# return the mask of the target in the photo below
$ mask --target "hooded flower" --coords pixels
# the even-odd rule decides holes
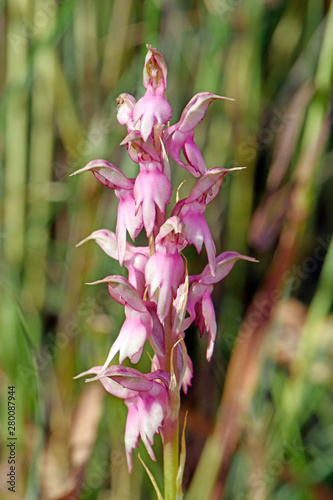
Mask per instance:
[[[178,288],[184,278],[184,262],[179,252],[186,244],[181,233],[182,229],[179,219],[175,216],[167,220],[162,226],[156,240],[156,253],[151,256],[146,266],[145,271],[146,283],[149,287],[150,296],[153,297],[158,288],[159,292],[157,306],[157,313],[160,320],[163,321],[169,313],[172,298],[176,297]]]
[[[145,278],[144,274],[145,270],[145,266],[149,257],[149,247],[137,247],[126,241],[126,246],[123,263],[128,270],[128,282],[135,287],[140,297],[143,297],[145,285]],[[77,247],[90,240],[94,240],[102,249],[106,254],[115,260],[119,260],[118,242],[115,233],[106,229],[102,229],[93,232],[93,233],[78,244]]]
[[[200,253],[204,242],[206,249],[208,259],[212,273],[215,274],[215,264],[216,248],[207,222],[204,215],[206,207],[218,194],[224,177],[227,173],[238,169],[228,169],[218,167],[208,170],[204,176],[197,181],[188,198],[179,201],[171,214],[178,215],[184,226],[184,232],[186,240],[190,244],[194,244],[198,253]]]
[[[136,212],[142,211],[143,222],[148,238],[153,231],[156,219],[156,205],[163,215],[165,212],[165,205],[169,203],[172,191],[172,186],[169,180],[163,172],[163,167],[159,162],[152,161],[150,162],[140,163],[140,172],[136,179],[134,186],[134,196],[136,203]]]
[[[208,362],[212,358],[217,329],[216,322],[215,312],[211,296],[214,284],[222,280],[231,270],[237,260],[245,260],[255,262],[257,261],[250,257],[242,255],[236,252],[222,252],[216,259],[216,271],[215,275],[212,274],[210,266],[206,266],[201,274],[196,276],[190,276],[189,280],[192,284],[190,288],[188,296],[187,307],[190,317],[185,319],[183,323],[183,328],[187,329],[193,320],[199,328],[201,338],[207,330],[209,338],[206,355]]]
[[[129,132],[134,130],[133,115],[133,111],[136,101],[134,97],[127,93],[123,93],[118,96],[117,101],[117,118],[118,122],[122,125],[126,125]]]
[[[154,436],[162,426],[165,413],[168,401],[168,388],[170,377],[168,373],[161,370],[157,370],[148,374],[143,374],[133,368],[114,365],[103,371],[103,367],[97,366],[79,375],[75,378],[94,374],[98,376],[93,379],[98,379],[109,393],[117,397],[125,400],[128,411],[125,434],[125,444],[128,468],[130,473],[132,469],[132,451],[138,444],[140,436],[152,460],[156,460],[152,447],[154,440]]]
[[[152,332],[153,322],[145,303],[138,294],[136,289],[126,279],[121,276],[110,276],[90,284],[107,283],[110,295],[119,303],[125,306],[125,314],[126,318],[117,338],[111,347],[108,355],[103,367],[103,369],[107,367],[118,352],[120,363],[128,356],[132,363],[137,363],[140,359],[143,347],[146,341]]]
[[[134,108],[133,117],[135,126],[140,119],[140,130],[143,140],[146,141],[151,133],[155,124],[165,125],[172,117],[172,108],[165,98],[163,89],[157,89],[155,90],[149,86],[144,95],[136,104]]]
[[[194,140],[194,132],[195,128],[204,117],[206,111],[210,103],[215,100],[234,100],[207,92],[202,92],[194,96],[185,107],[181,115],[179,122],[165,130],[164,139],[166,141],[170,137],[168,144],[168,149],[172,158],[180,165],[197,177],[201,174],[202,175],[207,171],[206,166],[199,149]],[[182,149],[187,163],[182,161],[180,155]]]
[[[134,240],[141,230],[143,226],[142,214],[140,206],[136,207],[133,191],[135,182],[134,179],[128,179],[121,170],[105,160],[95,160],[90,162],[83,168],[73,173],[75,175],[82,172],[91,171],[100,182],[107,187],[114,190],[119,201],[116,232],[118,243],[119,261],[121,266],[124,259],[126,245],[126,230]]]
[[[147,45],[148,49],[143,72],[143,83],[146,90],[145,95],[135,104],[133,112],[133,121],[135,125],[140,121],[139,126],[143,140],[147,141],[152,131],[155,124],[165,125],[172,118],[172,108],[166,99],[164,94],[167,86],[167,69],[163,55],[155,49]]]

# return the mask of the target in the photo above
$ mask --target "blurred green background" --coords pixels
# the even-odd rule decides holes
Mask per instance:
[[[187,346],[194,363],[194,381],[181,411],[189,410],[186,434],[188,454],[184,480],[187,500],[317,500],[333,498],[333,347],[332,310],[333,277],[332,218],[333,179],[332,130],[333,6],[324,0],[113,0],[106,2],[83,0],[1,0],[0,5],[0,167],[1,224],[0,327],[1,452],[0,473],[1,499],[144,500],[156,497],[135,452],[133,475],[128,476],[123,445],[126,411],[124,404],[104,395],[99,385],[73,381],[73,375],[103,362],[123,320],[123,309],[112,301],[104,287],[86,287],[84,283],[124,272],[91,242],[76,249],[76,244],[97,228],[115,229],[117,204],[113,193],[97,183],[90,173],[73,178],[68,175],[94,158],[106,158],[134,178],[137,170],[119,144],[126,134],[116,121],[116,96],[125,91],[138,98],[143,95],[142,72],[147,42],[164,54],[168,67],[168,99],[173,107],[173,124],[194,93],[208,91],[234,98],[236,102],[213,102],[195,135],[208,166],[243,166],[247,169],[226,177],[220,195],[206,211],[218,251],[233,250],[255,256],[260,264],[238,263],[228,278],[215,288],[213,297],[219,322],[218,342],[210,365],[205,360],[206,339],[200,340],[195,327],[187,335]],[[7,403],[8,387],[14,385],[16,394],[16,494],[8,491]],[[188,194],[192,180],[182,168],[173,166],[173,186],[187,178],[181,196]],[[191,272],[196,275],[205,264],[205,257],[188,248]],[[161,486],[161,461],[153,465],[141,445],[140,452]],[[142,356],[141,369],[149,370],[149,356]],[[161,459],[161,441],[156,437],[156,454]]]

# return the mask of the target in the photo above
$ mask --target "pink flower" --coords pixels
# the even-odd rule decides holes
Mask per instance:
[[[134,97],[127,93],[123,93],[118,96],[117,101],[117,118],[118,122],[122,125],[127,125],[128,132],[134,130],[133,115],[133,111],[136,101]]]
[[[133,241],[141,230],[143,226],[141,207],[136,205],[133,192],[135,183],[134,179],[128,179],[121,170],[105,160],[95,160],[90,162],[83,168],[73,173],[72,175],[87,171],[91,171],[100,182],[107,187],[114,190],[119,202],[117,218],[117,225],[116,232],[118,243],[119,261],[122,266],[126,247],[126,232],[127,230]]]
[[[141,392],[138,396],[124,401],[128,409],[128,414],[125,433],[125,444],[128,468],[131,473],[132,467],[132,461],[131,457],[133,449],[138,445],[139,438],[140,436],[152,460],[156,461],[152,446],[154,443],[154,436],[162,426],[165,413],[168,401],[167,391],[164,385],[154,381],[152,389],[148,392]]]
[[[143,347],[146,341],[152,333],[153,321],[151,316],[146,306],[146,302],[141,299],[133,285],[127,280],[121,276],[110,276],[90,284],[107,283],[110,295],[119,303],[125,306],[125,314],[126,318],[117,338],[111,347],[108,355],[102,369],[107,367],[118,352],[120,363],[127,357],[134,363],[138,362],[141,356]]]
[[[116,232],[118,244],[119,260],[121,266],[123,263],[126,247],[126,231],[128,232],[133,241],[140,232],[143,226],[142,212],[140,207],[137,209],[135,200],[133,190],[116,190],[115,193],[119,201],[117,217],[117,221]]]
[[[211,298],[211,294],[213,290],[213,286],[211,285],[206,286],[196,282],[191,285],[188,297],[187,309],[192,320],[193,318],[196,324],[199,328],[201,338],[207,330],[208,336],[208,344],[206,353],[206,357],[209,362],[213,353],[213,352],[217,329],[215,311]]]
[[[218,194],[224,177],[227,173],[238,169],[228,169],[217,167],[209,170],[197,181],[188,198],[179,201],[171,214],[178,215],[184,226],[184,232],[186,240],[190,244],[194,244],[199,254],[204,243],[212,274],[214,275],[215,271],[215,264],[216,248],[208,225],[204,215],[206,207]]]
[[[98,375],[91,380],[98,379],[109,393],[117,397],[125,400],[128,411],[125,434],[125,446],[129,473],[132,469],[132,450],[137,446],[140,436],[152,460],[156,460],[152,447],[154,440],[154,435],[158,433],[163,424],[163,420],[168,402],[168,388],[170,379],[170,375],[162,370],[158,370],[148,374],[143,374],[133,368],[118,366],[112,366],[102,372],[102,367],[98,366],[82,373],[75,378],[93,374]]]
[[[206,166],[199,149],[194,140],[194,129],[203,118],[210,103],[215,100],[234,100],[207,92],[202,92],[194,96],[185,107],[181,115],[179,122],[167,129],[164,134],[165,142],[170,137],[168,144],[168,149],[172,158],[181,166],[188,170],[195,176],[203,175],[206,171]],[[182,149],[187,163],[182,161],[180,155]]]
[[[155,48],[153,48],[149,45],[147,45],[148,51],[146,55],[143,72],[143,84],[146,89],[150,87],[154,89],[160,89],[165,91],[167,86],[167,67],[163,55]]]
[[[196,276],[190,276],[190,281],[192,285],[189,291],[188,298],[187,307],[190,317],[185,319],[183,323],[183,328],[187,329],[193,320],[199,328],[201,338],[206,330],[209,336],[206,354],[208,362],[212,358],[217,329],[216,322],[215,312],[211,296],[214,284],[222,280],[231,270],[237,260],[244,260],[256,262],[253,258],[234,252],[224,252],[216,258],[216,272],[213,276],[210,265],[206,266],[201,274]]]
[[[152,332],[152,319],[148,311],[144,312],[139,312],[129,306],[125,306],[125,312],[126,318],[124,322],[117,338],[113,344],[110,350],[106,361],[105,366],[109,365],[115,355],[119,352],[119,362],[122,363],[125,358],[128,357],[132,363],[137,363],[141,356],[144,344]]]
[[[177,216],[164,222],[156,239],[156,253],[151,256],[146,266],[145,271],[146,283],[149,287],[150,297],[154,296],[155,292],[159,289],[159,295],[157,305],[157,313],[160,320],[163,321],[169,313],[172,298],[176,297],[178,288],[184,277],[184,265],[183,260],[178,251],[183,248],[186,244],[181,233],[182,227]]]
[[[136,289],[140,297],[143,296],[145,285],[145,275],[144,277],[145,267],[149,257],[149,247],[137,247],[126,241],[126,246],[123,263],[128,270],[128,280]],[[77,247],[90,240],[94,240],[102,249],[106,254],[115,260],[119,260],[118,242],[115,233],[106,229],[102,229],[93,232],[93,233],[78,244]]]
[[[144,95],[136,104],[133,111],[133,121],[135,126],[140,119],[140,130],[143,140],[147,141],[155,124],[165,125],[172,117],[172,109],[165,97],[163,88],[157,88],[156,90],[149,86]]]
[[[151,137],[148,137],[147,141],[143,140],[140,130],[131,130],[125,138],[119,145],[126,145],[127,150],[130,158],[136,163],[142,163],[147,162],[152,160],[157,161],[161,161],[160,155],[157,152],[154,145]]]
[[[162,171],[163,167],[160,163],[153,161],[140,164],[140,172],[136,179],[134,186],[134,196],[136,203],[136,211],[142,210],[143,223],[146,230],[147,236],[150,236],[154,228],[156,217],[156,205],[161,213],[165,214],[165,205],[169,203],[172,191],[172,186],[169,180]]]

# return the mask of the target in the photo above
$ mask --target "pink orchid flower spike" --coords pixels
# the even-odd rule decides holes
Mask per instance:
[[[228,274],[237,260],[256,260],[234,252],[224,252],[216,257],[216,248],[205,215],[206,208],[219,193],[225,175],[241,168],[228,169],[217,166],[208,170],[200,151],[194,140],[195,130],[213,101],[220,101],[228,98],[207,92],[198,93],[189,101],[176,124],[168,126],[173,111],[166,97],[167,79],[167,68],[163,55],[149,44],[143,70],[144,96],[137,100],[129,93],[121,93],[117,100],[117,119],[128,131],[122,142],[138,173],[135,178],[129,178],[117,167],[105,160],[93,160],[72,175],[89,170],[105,186],[113,190],[118,200],[117,224],[115,232],[105,229],[95,231],[78,245],[93,239],[109,257],[119,262],[126,277],[121,275],[109,276],[90,284],[106,284],[111,297],[124,307],[124,321],[107,354],[104,365],[94,367],[78,376],[90,376],[89,381],[99,380],[110,395],[123,399],[128,410],[125,434],[125,446],[128,469],[132,471],[132,454],[141,438],[151,459],[156,460],[153,448],[155,435],[160,432],[163,446],[164,498],[168,500],[181,498],[185,455],[184,437],[179,441],[180,391],[187,392],[193,376],[193,365],[186,348],[186,331],[192,323],[199,327],[201,337],[207,332],[206,358],[209,362],[212,356],[217,332],[216,318],[212,296],[214,285]],[[172,195],[170,157],[197,178],[189,196],[177,202],[170,214],[165,215]],[[190,264],[182,252],[187,245],[194,245],[199,254],[205,245],[208,263],[199,275],[189,275]],[[139,362],[148,343],[151,353],[151,373],[142,373],[134,368],[121,365]],[[135,246],[127,240],[127,232],[134,242],[143,228],[148,240],[141,246]],[[158,498],[162,498],[156,481],[148,471]]]

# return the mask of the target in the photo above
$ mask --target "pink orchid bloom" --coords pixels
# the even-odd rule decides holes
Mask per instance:
[[[208,336],[208,344],[206,353],[206,357],[209,362],[213,353],[213,352],[217,329],[215,311],[211,298],[211,294],[213,290],[213,285],[205,285],[195,282],[192,285],[189,291],[187,307],[191,320],[195,320],[195,326],[196,324],[199,328],[201,338],[207,330]]]
[[[116,233],[118,242],[119,262],[121,266],[122,266],[126,249],[126,231],[128,232],[133,241],[140,232],[143,226],[143,219],[140,207],[137,209],[133,190],[116,190],[115,193],[119,201],[117,219]]]
[[[143,296],[145,285],[145,275],[144,277],[145,267],[149,257],[149,247],[137,247],[126,241],[126,247],[123,262],[128,271],[128,280],[136,289],[140,297]],[[77,246],[79,246],[88,241],[93,240],[97,243],[106,254],[115,260],[119,260],[119,256],[118,243],[116,234],[109,230],[103,229],[95,231],[89,236],[80,242]]]
[[[133,111],[133,121],[135,126],[140,119],[140,130],[143,140],[147,141],[152,131],[155,124],[165,125],[172,117],[172,109],[165,97],[163,88],[152,89],[154,87],[149,86],[144,95],[136,104]]]
[[[102,283],[107,283],[110,295],[119,303],[125,306],[125,314],[126,318],[117,338],[111,347],[108,355],[102,369],[107,367],[118,352],[120,364],[127,356],[133,364],[138,362],[141,356],[143,347],[146,341],[152,333],[153,321],[151,316],[146,306],[146,302],[141,299],[133,285],[125,278],[121,276],[110,276],[103,279],[88,284],[92,285]]]
[[[144,141],[139,130],[131,130],[128,134],[120,144],[126,146],[128,153],[131,159],[136,163],[142,163],[147,162],[152,160],[157,161],[161,161],[160,155],[157,153],[151,137],[148,137],[147,141]]]
[[[118,242],[119,260],[121,266],[123,263],[126,246],[126,230],[129,234],[133,241],[141,230],[143,226],[142,212],[140,206],[136,206],[134,195],[134,190],[135,180],[127,178],[120,169],[105,160],[95,160],[90,162],[83,168],[73,173],[75,175],[82,172],[91,171],[100,182],[107,187],[114,190],[119,202],[118,208],[116,234]]]
[[[125,447],[129,472],[132,472],[132,451],[138,444],[139,438],[141,438],[152,460],[156,460],[152,447],[154,443],[154,436],[161,429],[168,402],[168,388],[170,379],[170,375],[166,372],[158,370],[148,374],[143,374],[133,368],[118,366],[112,366],[105,370],[101,366],[96,366],[87,371],[80,374],[75,378],[93,374],[98,375],[93,379],[98,379],[109,393],[117,397],[125,400],[128,411],[125,434]]]
[[[133,115],[133,111],[136,101],[134,97],[127,93],[123,93],[118,96],[117,101],[117,118],[118,122],[122,125],[126,125],[129,132],[134,130]]]
[[[133,112],[133,122],[135,126],[140,121],[139,126],[143,140],[146,142],[152,131],[155,124],[164,125],[172,118],[172,109],[165,97],[165,92],[167,84],[167,67],[163,55],[154,48],[147,45],[148,49],[143,70],[143,83],[146,90],[145,94],[135,105]]]
[[[147,45],[148,51],[146,55],[143,72],[143,85],[147,90],[150,86],[154,89],[163,89],[165,92],[167,85],[167,67],[163,55],[155,48],[153,48],[149,45]]]
[[[190,244],[194,244],[198,253],[200,253],[204,242],[208,259],[213,275],[215,271],[216,248],[208,225],[204,215],[206,207],[218,194],[224,177],[227,173],[238,169],[239,168],[229,169],[217,167],[209,170],[197,181],[188,198],[179,201],[173,210],[172,214],[178,215],[184,225],[184,232],[186,240]]]
[[[122,363],[127,356],[134,364],[140,360],[144,344],[151,334],[152,332],[152,319],[148,311],[144,312],[139,312],[127,305],[125,308],[125,314],[126,318],[117,338],[111,347],[105,365],[107,367],[118,352],[119,352],[119,362]]]
[[[204,174],[207,169],[200,151],[194,140],[194,129],[204,117],[207,109],[211,102],[215,100],[234,100],[225,97],[216,95],[208,92],[203,92],[197,94],[191,99],[182,112],[179,122],[165,130],[164,139],[166,141],[170,137],[168,144],[168,149],[172,158],[180,165],[197,177]],[[182,149],[187,163],[182,161],[180,155]]]
[[[180,248],[183,249],[186,244],[181,233],[182,227],[177,216],[169,219],[161,226],[160,231],[155,241],[156,245],[156,253],[151,256],[147,263],[145,270],[146,284],[149,286],[150,296],[153,297],[158,288],[159,294],[157,305],[157,315],[162,322],[165,319],[169,312],[172,298],[176,297],[178,288],[184,277],[184,265],[183,260],[178,252]]]
[[[212,358],[217,329],[216,322],[215,312],[211,296],[213,289],[213,285],[226,277],[229,273],[237,260],[244,260],[256,262],[253,258],[232,251],[221,253],[216,259],[216,271],[213,276],[210,265],[206,265],[202,273],[196,276],[190,276],[191,285],[188,296],[187,309],[191,317],[185,319],[183,323],[183,328],[186,329],[194,319],[196,325],[199,327],[201,338],[206,330],[209,337],[206,355],[208,362]]]
[[[134,186],[134,196],[136,203],[136,211],[142,210],[143,223],[148,237],[152,234],[156,220],[156,205],[161,213],[165,214],[165,205],[169,203],[172,191],[172,186],[169,180],[162,171],[163,167],[159,162],[151,161],[151,162],[140,163],[140,172],[136,179]]]

